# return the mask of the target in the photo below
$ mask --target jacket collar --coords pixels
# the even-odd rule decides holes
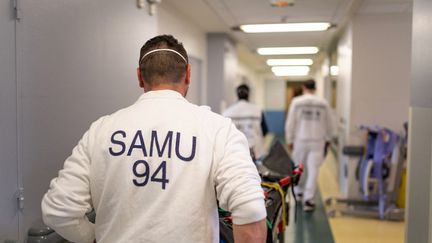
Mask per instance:
[[[177,99],[186,101],[186,100],[179,92],[172,90],[158,90],[156,91],[149,91],[142,94],[139,98],[137,102],[146,99]]]

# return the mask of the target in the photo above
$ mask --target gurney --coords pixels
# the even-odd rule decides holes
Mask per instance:
[[[272,243],[276,242],[283,243],[284,241],[285,230],[289,220],[289,207],[290,203],[286,201],[287,195],[289,195],[294,185],[298,184],[301,175],[303,171],[303,165],[301,164],[296,168],[294,164],[285,148],[281,143],[277,141],[272,146],[268,155],[261,161],[257,161],[257,167],[262,179],[262,186],[265,196],[265,203],[267,214],[266,222],[267,228],[267,243]],[[220,225],[220,243],[233,243],[232,222],[231,214],[223,209],[219,209]],[[294,202],[296,203],[295,194],[293,193]]]

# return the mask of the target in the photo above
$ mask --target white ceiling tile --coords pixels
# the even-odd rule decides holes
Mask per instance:
[[[299,56],[299,58],[306,57],[315,59],[322,59],[323,55],[337,31],[351,16],[353,11],[357,12],[357,6],[360,6],[359,14],[363,14],[410,11],[412,8],[412,0],[295,0],[294,7],[286,7],[280,8],[271,6],[268,0],[163,0],[191,19],[208,32],[226,32],[235,40],[239,43],[238,46],[239,58],[245,60],[257,70],[267,70],[265,60],[269,57],[262,57],[256,54],[256,48],[261,47],[294,46],[317,46],[323,50],[319,54],[310,56]],[[262,23],[277,23],[282,21],[289,22],[330,22],[338,26],[324,32],[273,33],[259,34],[246,34],[242,32],[234,31],[230,28],[241,24]]]

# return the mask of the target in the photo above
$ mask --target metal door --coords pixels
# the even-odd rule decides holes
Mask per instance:
[[[0,242],[4,242],[8,240],[18,241],[19,233],[19,222],[18,218],[19,214],[17,203],[18,187],[17,131],[17,95],[15,42],[15,24],[14,5],[12,1],[0,1]]]

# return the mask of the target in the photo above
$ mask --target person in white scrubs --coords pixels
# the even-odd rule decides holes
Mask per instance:
[[[265,242],[266,234],[264,195],[257,170],[250,157],[247,140],[229,119],[212,112],[208,109],[189,103],[185,98],[191,80],[187,54],[182,45],[171,35],[161,35],[148,40],[141,50],[137,72],[139,85],[145,91],[135,103],[110,115],[102,117],[93,123],[74,149],[57,178],[52,180],[48,192],[43,196],[42,209],[44,222],[69,241],[83,243],[158,242],[208,242],[219,243],[219,231],[218,206],[232,213],[234,238],[236,242]],[[85,214],[94,208],[96,215],[95,225],[89,221]]]
[[[298,196],[303,197],[303,207],[304,211],[313,211],[315,208],[314,197],[317,185],[317,180],[319,169],[324,160],[325,155],[334,131],[334,123],[331,110],[326,100],[319,98],[314,94],[316,89],[314,80],[309,80],[304,82],[302,86],[303,94],[294,98],[291,103],[287,117],[285,127],[285,132],[286,142],[289,148],[292,152],[293,159],[296,164],[303,163],[306,165],[306,176],[303,176],[299,184],[295,189]]]
[[[245,135],[248,141],[251,152],[253,158],[259,158],[263,156],[266,152],[264,148],[264,137],[268,130],[264,116],[261,108],[257,105],[249,102],[249,95],[250,91],[249,86],[245,84],[241,84],[236,89],[237,93],[238,101],[230,106],[223,112],[223,116],[231,118],[234,123],[239,130]]]

